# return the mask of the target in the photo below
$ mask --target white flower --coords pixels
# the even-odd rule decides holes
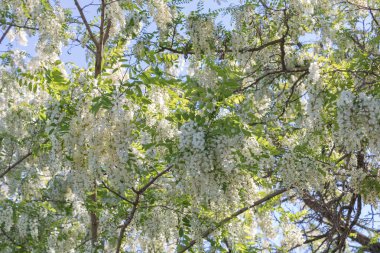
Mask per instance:
[[[153,4],[149,6],[151,15],[152,15],[157,25],[160,30],[165,31],[167,30],[167,25],[171,23],[172,21],[172,15],[168,6],[163,0],[153,0]]]
[[[312,63],[311,63],[309,68],[310,78],[311,79],[313,83],[317,83],[319,81],[320,77],[320,70],[318,62],[314,62]]]
[[[15,40],[16,36],[16,35],[13,29],[10,29],[7,34],[7,39],[8,37],[9,42],[13,42]]]
[[[205,140],[205,135],[203,131],[199,131],[201,132],[197,132],[193,134],[192,144],[194,148],[201,150],[205,149],[204,148]]]
[[[18,40],[20,45],[22,46],[26,46],[28,45],[28,41],[27,34],[25,31],[21,30],[20,30],[18,34]]]

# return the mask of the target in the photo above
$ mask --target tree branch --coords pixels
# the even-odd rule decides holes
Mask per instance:
[[[125,231],[128,226],[132,221],[135,214],[140,201],[140,196],[156,181],[162,176],[168,172],[172,169],[173,165],[169,165],[166,169],[159,173],[154,177],[150,179],[148,183],[138,190],[132,188],[133,192],[137,193],[135,199],[132,204],[132,209],[123,223],[120,227],[120,231],[117,244],[116,253],[120,253],[121,246]]]
[[[89,34],[91,39],[97,47],[99,44],[93,33],[89,24],[83,12],[83,10],[80,5],[79,6],[78,0],[74,0],[76,6],[80,14],[82,20],[85,25],[86,29]]]
[[[23,249],[24,249],[24,246],[21,244],[19,244],[7,234],[3,228],[4,227],[0,227],[0,230],[5,237],[14,245]]]
[[[25,29],[38,31],[40,29],[37,27],[32,27],[25,24],[26,25],[20,25],[12,23],[3,23],[6,25],[10,25],[8,26],[15,27]]]
[[[203,233],[202,234],[202,238],[206,238],[207,237],[213,232],[230,221],[246,211],[266,202],[267,201],[287,191],[289,189],[280,189],[276,191],[255,202],[249,206],[243,208],[237,211],[219,222],[214,226],[208,229]],[[182,253],[187,251],[188,250],[198,242],[194,239],[186,246],[180,249],[177,253]]]
[[[10,24],[4,32],[0,39],[0,45],[2,42],[3,41],[10,30],[12,26]]]
[[[123,196],[119,193],[108,186],[106,185],[104,181],[101,182],[104,187],[109,191],[123,200],[131,204],[134,204],[134,202],[130,201],[130,200]]]
[[[18,165],[27,158],[32,155],[32,152],[30,151],[13,164],[9,166],[0,174],[0,178],[4,177],[5,175]]]
[[[271,75],[280,74],[292,73],[296,73],[303,72],[308,73],[308,69],[306,68],[298,68],[300,69],[285,70],[281,69],[268,72],[260,76],[254,81],[250,84],[244,87],[242,87],[234,91],[234,93],[239,93],[244,91],[256,85],[262,80],[267,77]]]
[[[344,222],[337,214],[332,212],[327,206],[321,203],[317,200],[314,200],[310,195],[306,194],[302,198],[304,202],[310,209],[319,214],[330,222],[333,227],[333,231],[340,233],[344,233],[346,228],[346,224]],[[352,240],[362,245],[368,252],[376,253],[380,252],[380,243],[376,242],[372,242],[370,238],[354,229],[350,227],[348,231],[346,232],[348,237]],[[358,204],[358,208],[357,212],[361,212],[361,205]],[[357,214],[354,218],[354,225],[357,221],[358,217],[357,218]]]

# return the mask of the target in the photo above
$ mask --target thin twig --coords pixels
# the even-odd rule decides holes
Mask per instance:
[[[125,231],[128,226],[132,221],[137,210],[137,208],[140,202],[140,198],[143,193],[162,176],[168,172],[172,169],[173,165],[169,165],[166,169],[159,173],[154,177],[150,179],[148,183],[141,188],[137,190],[133,188],[132,189],[133,193],[134,191],[136,195],[134,202],[133,200],[132,209],[126,218],[121,226],[119,227],[120,229],[118,240],[117,244],[116,253],[120,253],[121,246]]]
[[[255,202],[249,206],[243,208],[237,211],[219,222],[214,226],[208,229],[203,233],[201,237],[204,238],[208,237],[210,234],[219,228],[246,211],[266,202],[267,201],[287,191],[289,189],[280,189],[276,191]],[[186,246],[180,249],[177,253],[182,253],[188,250],[198,242],[194,239]]]
[[[114,190],[110,187],[108,185],[107,186],[103,180],[102,182],[101,182],[104,187],[109,191],[123,200],[131,204],[135,203],[131,201],[125,197],[121,195],[121,194]]]
[[[4,177],[5,175],[18,165],[27,158],[32,155],[32,152],[30,151],[13,164],[9,166],[0,174],[0,178]]]

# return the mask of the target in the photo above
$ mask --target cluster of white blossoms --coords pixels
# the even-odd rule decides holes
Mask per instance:
[[[191,66],[189,67],[193,68],[193,78],[203,87],[207,89],[213,89],[217,88],[217,85],[218,77],[217,73],[208,66],[203,66],[195,65],[198,63],[194,62],[191,62]]]
[[[12,228],[14,224],[13,219],[13,208],[10,206],[2,206],[0,210],[0,226],[3,228],[5,232],[9,232]]]
[[[145,244],[146,247],[152,247],[153,244],[156,250],[161,247],[162,251],[169,241],[176,237],[178,230],[176,229],[178,225],[178,217],[177,213],[169,208],[157,205],[156,207],[152,207],[152,211],[148,213],[142,212],[139,213],[136,218],[136,223],[140,224],[142,238],[138,241],[141,242],[145,240],[150,243]],[[153,243],[149,241],[151,240],[155,242]]]
[[[22,29],[16,30],[12,28],[9,32],[8,31],[7,37],[10,43],[11,42],[12,42],[17,38],[18,43],[22,46],[27,46],[28,44],[28,36],[26,32]]]
[[[289,4],[292,8],[293,9],[297,10],[303,14],[308,15],[312,15],[314,12],[314,7],[315,9],[318,5],[318,0],[293,0],[289,1]]]
[[[59,56],[61,49],[66,40],[66,33],[63,28],[63,26],[65,19],[63,8],[59,6],[54,6],[46,7],[45,3],[40,1],[32,0],[20,1],[22,0],[15,0],[11,1],[2,1],[0,4],[0,8],[5,10],[9,8],[10,12],[14,14],[12,22],[21,25],[25,24],[26,26],[38,29],[38,32],[34,29],[25,30],[21,29],[13,30],[8,34],[8,38],[12,41],[17,36],[20,45],[26,46],[28,42],[28,37],[38,33],[38,42],[36,48],[38,54],[37,58],[42,61],[51,61],[52,56]],[[4,3],[4,7],[1,6]]]
[[[257,165],[257,156],[261,154],[260,148],[255,138],[246,138],[241,134],[237,134],[229,137],[220,135],[207,137],[204,127],[199,127],[195,122],[191,121],[186,123],[180,128],[179,147],[182,154],[179,160],[180,170],[174,172],[178,177],[187,178],[186,184],[180,185],[181,191],[187,194],[189,193],[193,196],[197,196],[195,201],[201,204],[205,201],[209,203],[213,203],[215,209],[222,213],[227,208],[232,206],[237,207],[241,200],[250,204],[255,198],[255,194],[258,190],[256,183],[251,176],[242,169],[244,167],[248,170],[252,169],[252,166]]]
[[[173,62],[169,67],[168,69],[167,67],[167,72],[174,77],[179,77],[186,69],[186,61],[183,55],[180,55],[177,61]]]
[[[75,168],[78,175],[74,178],[79,181],[75,189],[85,191],[90,189],[92,184],[90,178],[95,178],[104,173],[103,170],[107,171],[108,179],[118,188],[125,187],[125,184],[133,182],[124,168],[129,159],[129,150],[131,149],[133,125],[133,109],[127,111],[122,107],[123,103],[119,101],[116,109],[107,112],[102,110],[95,114],[85,109],[89,106],[84,104],[82,109],[77,110],[80,112],[77,117],[73,118],[70,123],[70,131],[63,137],[65,149],[63,155],[69,155],[72,159],[71,167]],[[129,108],[133,108],[133,105],[129,105]]]
[[[22,213],[18,218],[17,222],[17,226],[18,234],[21,238],[25,238],[29,233],[28,228],[29,219],[27,215],[28,214]]]
[[[66,18],[62,8],[58,7],[52,11],[54,13],[44,13],[44,15],[39,15],[37,18],[37,22],[39,29],[39,40],[36,47],[37,54],[38,59],[42,61],[55,61],[60,54],[63,46],[66,42],[66,37],[67,35],[63,27]]]
[[[236,135],[227,139],[225,136],[218,136],[212,139],[210,145],[212,149],[212,153],[214,154],[215,164],[217,167],[222,169],[226,173],[230,173],[234,171],[234,170],[238,168],[237,164],[239,161],[236,156],[237,148],[242,143],[244,143],[244,135]],[[251,157],[248,150],[244,152]]]
[[[198,180],[190,180],[193,181],[182,186],[186,188],[183,192],[192,192],[192,193],[203,197],[208,190],[211,193],[218,190],[212,190],[219,188],[213,178],[206,172],[211,172],[214,167],[210,153],[206,149],[206,136],[203,128],[199,126],[194,121],[190,121],[180,126],[179,141],[179,150],[183,153],[178,164],[182,166],[180,171],[176,171],[177,177],[186,177]]]
[[[235,24],[234,23],[235,28],[232,34],[232,40],[233,50],[237,51],[241,49],[252,41],[255,42],[255,36],[257,41],[258,37],[254,35],[256,35],[253,31],[253,29],[248,29],[249,33],[245,34],[244,30],[248,26],[253,23],[251,19],[252,15],[255,15],[255,8],[251,5],[244,5],[246,6],[242,7],[240,11],[233,12],[233,16],[232,17]]]
[[[25,216],[21,215],[21,216],[18,221],[17,225],[18,231],[19,229],[19,235],[22,237],[26,237],[24,236],[29,235],[35,240],[39,239],[38,238],[38,226],[39,224],[37,219],[36,218],[32,218]]]
[[[286,222],[282,224],[283,234],[284,236],[281,242],[281,247],[285,249],[285,250],[289,250],[296,246],[304,244],[304,240],[302,231],[294,224]]]
[[[167,31],[168,25],[172,23],[172,19],[173,19],[172,13],[168,5],[165,0],[152,0],[150,4],[148,5],[150,13],[157,25],[160,31],[165,32]]]
[[[265,212],[256,213],[256,214],[258,218],[257,222],[258,226],[263,234],[265,235],[265,238],[269,239],[273,239],[277,236],[277,232],[278,232],[275,226],[273,219],[271,218],[271,214],[269,211],[265,211]],[[270,245],[266,245],[267,247]],[[266,240],[265,239],[264,244]]]
[[[193,43],[193,47],[194,51],[197,56],[201,55],[202,53],[207,55],[211,54],[212,50],[211,50],[215,44],[214,27],[214,22],[210,17],[196,16],[190,16],[188,20],[188,32]]]
[[[48,95],[38,87],[33,92],[31,86],[21,85],[17,82],[17,78],[13,71],[15,69],[21,69],[25,66],[22,54],[17,52],[10,66],[6,66],[0,67],[0,155],[0,167],[5,168],[21,158],[30,150],[37,135],[42,129],[37,128],[40,122],[39,113],[44,106]],[[43,186],[40,184],[44,180],[34,180],[38,182],[33,186],[32,179],[17,183],[20,179],[36,173],[35,168],[39,166],[34,164],[36,159],[29,159],[27,163],[23,163],[23,167],[26,171],[22,173],[18,170],[11,171],[2,179],[0,199],[14,197],[15,192],[22,192],[23,197],[27,198],[35,193],[38,197],[38,188]]]
[[[76,251],[78,237],[76,235],[76,230],[75,232],[76,227],[71,225],[71,224],[64,223],[61,228],[60,230],[56,229],[52,231],[48,239],[47,238],[48,253],[60,253],[62,252],[75,253]],[[85,252],[91,252],[91,247],[87,246]]]
[[[168,93],[164,88],[156,87],[152,87],[148,92],[148,98],[152,101],[148,106],[148,111],[152,113],[152,121],[148,124],[155,124],[158,117],[159,116],[165,117],[169,115],[169,109],[167,105],[167,101],[168,102],[170,98]],[[157,115],[157,117],[153,116]]]
[[[154,141],[159,141],[171,139],[178,137],[178,131],[176,126],[171,122],[166,119],[170,113],[170,109],[168,105],[170,101],[170,96],[167,90],[163,88],[159,87],[152,87],[146,94],[148,98],[149,98],[151,102],[148,106],[149,115],[146,119],[148,127],[154,128],[157,133],[155,136]]]
[[[337,102],[337,120],[339,128],[336,134],[337,142],[341,144],[349,152],[361,150],[362,148],[367,147],[371,153],[378,155],[380,154],[380,99],[374,97],[370,95],[366,95],[365,93],[360,93],[356,95],[350,91],[346,90],[340,93],[341,94]]]
[[[109,36],[112,37],[116,35],[124,28],[126,23],[126,19],[124,11],[121,7],[120,4],[127,3],[131,2],[128,0],[125,0],[121,1],[110,1],[107,5],[105,11],[105,15],[108,20],[111,24],[109,32]]]
[[[323,107],[322,109],[324,103],[323,98],[323,84],[321,80],[321,72],[319,64],[320,63],[314,62],[310,64],[309,71],[309,79],[310,83],[306,86],[307,94],[307,103],[306,105],[307,119],[305,123],[308,127],[312,127],[316,129],[321,129],[323,125],[323,122],[321,114]]]
[[[318,83],[321,77],[321,71],[318,62],[312,62],[309,67],[309,77],[313,83]]]
[[[281,160],[280,165],[280,172],[282,176],[284,186],[289,187],[294,187],[300,189],[299,190],[312,188],[313,189],[319,189],[323,186],[327,179],[327,178],[323,176],[324,172],[329,165],[327,164],[321,163],[311,157],[303,156],[294,151],[285,153]]]
[[[274,101],[274,96],[273,92],[270,87],[266,86],[258,86],[259,89],[253,93],[248,93],[245,99],[242,104],[242,111],[241,109],[242,116],[248,120],[252,119],[252,116],[259,119],[264,119],[271,111]],[[248,78],[248,80],[244,80],[244,85],[250,85],[252,80]]]
[[[181,126],[180,129],[179,143],[179,147],[181,151],[193,150],[200,151],[204,151],[205,147],[205,133],[202,127],[199,127],[195,122],[191,121],[189,121]]]

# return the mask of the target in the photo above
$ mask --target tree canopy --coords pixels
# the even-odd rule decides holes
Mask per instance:
[[[380,0],[254,0],[229,1],[153,0],[95,0],[91,1],[27,0],[1,0],[0,5],[0,252],[333,252],[380,252],[379,198],[380,188]],[[74,61],[65,61],[67,54],[78,53]]]

